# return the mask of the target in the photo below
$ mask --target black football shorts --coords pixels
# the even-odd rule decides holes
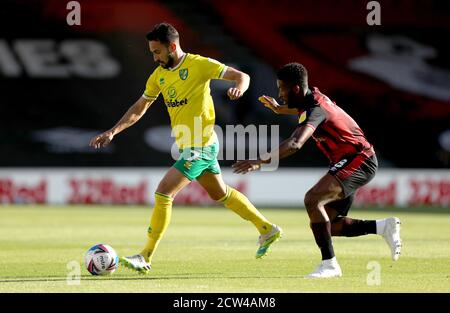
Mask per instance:
[[[328,173],[336,178],[340,183],[343,189],[344,195],[345,198],[336,202],[342,201],[342,207],[349,206],[346,202],[353,201],[354,195],[357,190],[371,181],[375,175],[378,167],[378,163],[375,153],[371,156],[367,156],[363,154],[356,155],[344,158],[342,160],[331,166]]]

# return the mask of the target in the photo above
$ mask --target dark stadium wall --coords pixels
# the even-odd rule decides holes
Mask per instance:
[[[129,1],[80,1],[82,8],[82,26],[69,26],[66,22],[67,11],[64,1],[50,0],[20,1],[2,1],[0,24],[2,31],[0,39],[0,167],[79,166],[169,166],[174,162],[169,154],[171,142],[168,114],[160,98],[138,124],[118,136],[109,148],[95,151],[86,145],[93,135],[112,126],[143,91],[147,77],[155,69],[144,35],[156,22],[165,21],[173,23],[182,35],[182,45],[186,51],[205,55],[238,66],[252,76],[251,89],[239,103],[229,103],[223,93],[223,86],[214,82],[212,90],[216,105],[217,123],[223,128],[228,124],[260,125],[275,124],[280,125],[280,138],[287,138],[295,126],[295,118],[274,116],[258,103],[257,96],[266,93],[276,96],[274,68],[291,61],[303,62],[310,71],[311,85],[316,85],[355,118],[375,146],[382,166],[429,168],[450,167],[449,131],[450,109],[448,47],[445,39],[449,37],[449,6],[439,1],[382,1],[382,26],[371,27],[366,24],[365,1],[260,1],[256,7],[252,1],[192,1],[191,11],[175,9],[174,1],[133,0]],[[326,160],[309,142],[302,152],[282,162],[282,166],[326,166]],[[210,32],[220,26],[220,35],[233,38],[226,42],[227,50]],[[192,15],[192,11],[209,12],[214,18],[214,28],[208,19]],[[270,16],[263,24],[260,16]],[[225,167],[232,161],[223,161]]]

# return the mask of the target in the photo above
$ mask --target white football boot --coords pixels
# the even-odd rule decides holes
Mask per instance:
[[[391,217],[380,221],[377,221],[377,233],[381,235],[385,240],[389,247],[391,251],[391,256],[393,261],[397,261],[400,257],[402,246],[400,235],[400,226],[401,222],[399,218],[395,217]],[[381,228],[380,231],[378,228]]]
[[[149,273],[151,268],[151,264],[147,263],[142,255],[139,254],[128,257],[121,257],[119,258],[119,262],[126,267],[132,270],[136,271],[141,274],[147,274]]]
[[[255,257],[258,259],[262,258],[267,255],[268,252],[271,245],[276,242],[281,238],[283,234],[283,230],[278,226],[272,223],[272,227],[271,231],[267,234],[259,236],[258,241],[259,246],[256,253]]]
[[[315,271],[310,274],[305,277],[307,278],[324,278],[341,277],[342,275],[342,271],[337,261],[336,257],[331,258],[333,259],[324,260],[323,259],[321,263],[315,270]]]

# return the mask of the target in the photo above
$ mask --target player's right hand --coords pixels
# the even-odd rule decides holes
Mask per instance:
[[[274,112],[278,114],[279,112],[280,106],[274,98],[267,96],[263,95],[258,98],[258,99],[260,102],[264,104],[264,106],[270,109]]]
[[[107,146],[113,139],[114,136],[112,131],[107,131],[93,138],[92,138],[89,145],[92,147],[97,148],[95,149]]]
[[[230,99],[231,100],[235,100],[240,98],[241,96],[242,98],[243,92],[238,88],[232,87],[227,90],[227,94]]]

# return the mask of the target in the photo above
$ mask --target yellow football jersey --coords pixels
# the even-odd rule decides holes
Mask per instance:
[[[149,100],[155,100],[161,92],[171,120],[172,131],[176,139],[176,143],[180,149],[191,147],[202,147],[210,145],[215,141],[216,135],[213,128],[215,123],[215,113],[213,101],[210,92],[210,79],[222,79],[227,67],[223,64],[213,59],[186,53],[179,64],[175,68],[165,69],[160,66],[152,73],[147,82],[145,91],[143,97]]]

